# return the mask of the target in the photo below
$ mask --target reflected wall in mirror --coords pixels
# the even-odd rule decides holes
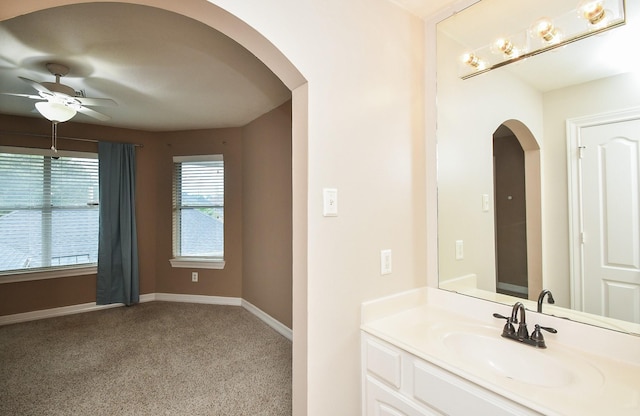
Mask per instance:
[[[579,0],[550,0],[526,2],[507,0],[483,0],[437,24],[438,267],[440,287],[508,304],[527,298],[533,311],[542,288],[551,290],[555,305],[544,304],[542,311],[625,332],[640,333],[640,96],[640,58],[634,44],[640,37],[640,1],[626,1],[626,24],[603,33],[464,80],[460,78],[459,59],[466,52],[531,23],[538,17],[550,15],[559,7],[576,7]]]

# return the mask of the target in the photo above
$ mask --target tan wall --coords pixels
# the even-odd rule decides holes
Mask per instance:
[[[157,155],[153,145],[153,134],[134,130],[102,127],[68,122],[59,126],[58,135],[63,136],[98,139],[116,142],[127,142],[143,144],[136,152],[137,167],[136,190],[136,217],[139,240],[140,293],[150,293],[155,291],[156,258],[155,245],[144,243],[156,240],[155,208],[156,194],[155,176]],[[90,275],[34,281],[0,284],[0,315],[5,315],[84,303],[95,302],[96,274]],[[49,135],[51,130],[50,123],[40,119],[0,115],[0,131],[33,133]],[[46,148],[50,147],[50,139],[0,134],[0,145]],[[58,145],[59,149],[97,152],[97,144],[88,142],[72,141],[60,139]]]
[[[157,241],[157,269],[156,292],[163,293],[204,295],[236,297],[242,297],[242,144],[240,128],[190,131],[161,133],[158,137],[160,142],[157,177],[156,226],[158,230]],[[225,165],[225,230],[224,245],[226,263],[224,270],[180,268],[172,268],[168,260],[172,257],[172,237],[171,233],[172,215],[172,156],[196,154],[223,154]],[[191,280],[191,271],[199,272],[199,281],[195,284]]]
[[[157,133],[71,123],[59,126],[59,135],[144,144],[136,153],[137,170],[136,201],[140,274],[140,293],[165,293],[236,297],[243,297],[287,326],[291,327],[291,114],[290,102],[243,128]],[[172,257],[171,200],[173,155],[223,154],[225,162],[225,266],[224,270],[180,268],[172,268],[168,260]],[[0,315],[5,315],[84,303],[95,302],[96,275],[0,284]],[[1,130],[50,135],[50,124],[39,119],[0,115]],[[4,135],[0,136],[0,145],[48,148],[51,139]],[[59,149],[97,151],[97,144],[59,139]],[[249,191],[244,196],[243,165],[247,167]],[[250,223],[243,246],[243,214]],[[264,181],[271,181],[265,170],[269,172],[277,186],[265,187]],[[199,271],[199,282],[191,282],[191,271]],[[243,211],[243,200],[246,196],[253,206]],[[243,153],[243,133],[249,146],[247,153]],[[243,283],[243,267],[248,267],[249,274]],[[274,239],[264,234],[275,227]],[[249,166],[242,161],[245,155],[249,160]],[[250,255],[243,259],[245,248]]]
[[[291,140],[291,101],[257,119],[242,129],[243,189],[243,298],[290,328],[292,327],[292,175]]]

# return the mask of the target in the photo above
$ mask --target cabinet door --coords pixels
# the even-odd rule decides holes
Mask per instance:
[[[414,365],[414,389],[413,394],[416,399],[448,415],[457,416],[473,415],[478,416],[530,416],[539,414],[492,392],[488,391],[461,378],[436,367],[428,363],[416,361]]]
[[[366,396],[366,416],[440,416],[440,414],[429,410],[413,403],[398,392],[393,391],[372,377],[367,375]]]

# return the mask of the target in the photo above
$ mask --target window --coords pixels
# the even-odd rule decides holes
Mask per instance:
[[[223,268],[224,264],[224,166],[222,155],[204,155],[202,156],[190,156],[174,157],[173,196],[173,258],[170,263],[175,267]]]
[[[51,152],[38,149],[28,149],[0,147],[0,274],[13,274],[82,266],[96,266],[98,250],[98,206],[99,196],[98,173],[97,154],[59,151],[54,158],[50,156]]]

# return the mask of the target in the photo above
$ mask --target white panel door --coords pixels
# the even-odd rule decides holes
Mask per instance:
[[[584,127],[580,132],[581,162],[581,182],[583,233],[583,291],[584,311],[609,317],[640,323],[640,119]]]

